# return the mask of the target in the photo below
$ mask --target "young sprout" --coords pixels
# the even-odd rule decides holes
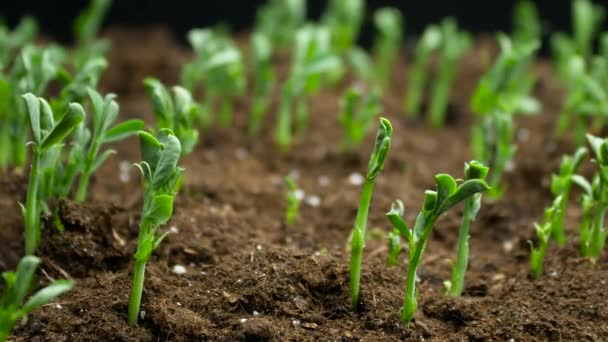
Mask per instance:
[[[388,247],[389,253],[388,251],[387,264],[389,266],[396,266],[398,263],[399,256],[402,250],[402,248],[399,229],[393,227],[393,230],[389,233],[387,237]],[[395,200],[392,206],[391,211],[392,212],[402,218],[404,214],[404,207],[403,203],[399,200]]]
[[[401,13],[395,8],[385,7],[377,10],[374,14],[374,22],[377,33],[374,49],[376,56],[376,76],[378,84],[384,87],[389,82],[390,76],[390,71],[393,63],[400,48],[401,41],[403,37],[403,21]]]
[[[542,35],[542,27],[537,8],[532,0],[518,0],[515,6],[513,14],[513,37],[514,41],[523,43],[540,40]]]
[[[295,224],[298,216],[299,209],[300,203],[300,199],[297,195],[298,188],[295,181],[292,177],[288,176],[285,179],[285,183],[287,187],[286,198],[287,207],[286,208],[286,222],[289,227]]]
[[[346,59],[348,64],[352,69],[357,79],[372,84],[374,81],[374,71],[372,65],[372,61],[370,57],[367,52],[363,49],[357,46],[356,46],[351,49],[347,52]]]
[[[608,233],[604,226],[604,220],[606,212],[608,208],[608,139],[599,138],[588,134],[587,138],[593,152],[596,165],[598,170],[591,183],[581,176],[573,176],[571,180],[583,190],[582,202],[583,214],[580,229],[580,249],[583,256],[595,260],[600,256],[605,244]]]
[[[142,214],[138,239],[137,250],[134,256],[135,260],[132,288],[128,310],[128,323],[130,327],[137,324],[144,283],[146,265],[153,251],[158,248],[167,233],[162,234],[158,233],[159,226],[165,224],[172,217],[174,198],[181,180],[183,169],[177,166],[181,153],[181,147],[179,139],[168,129],[161,129],[156,137],[144,131],[139,132],[142,161],[137,165],[141,172],[143,177],[144,196]]]
[[[281,150],[286,151],[291,144],[292,106],[295,107],[295,124],[297,132],[303,132],[308,124],[309,113],[308,106],[308,98],[317,92],[324,81],[323,77],[329,72],[342,67],[340,59],[331,51],[330,34],[326,27],[309,25],[300,29],[296,35],[292,67],[289,76],[283,87],[279,108],[277,124],[275,128],[275,141]]]
[[[281,48],[290,47],[298,29],[303,25],[306,19],[306,0],[270,0],[258,10],[256,17],[255,31],[263,33],[270,38],[272,45]]]
[[[108,68],[108,63],[104,57],[99,56],[90,58],[82,62],[82,65],[72,77],[67,71],[62,69],[58,70],[59,79],[64,85],[58,97],[51,100],[50,104],[54,112],[64,112],[70,102],[75,102],[80,103],[84,102],[88,95],[88,89],[91,88],[95,89],[103,73]]]
[[[379,90],[375,89],[365,96],[360,88],[351,87],[343,94],[341,102],[341,112],[339,120],[344,129],[344,145],[348,151],[352,151],[356,146],[360,145],[362,141],[369,132],[376,116],[382,109],[380,98]]]
[[[189,91],[181,86],[173,86],[173,97],[166,87],[158,80],[154,78],[146,78],[144,81],[144,87],[152,103],[157,122],[158,130],[166,128],[171,130],[180,141],[183,155],[191,153],[198,141],[199,133],[195,126],[195,122],[197,115],[198,107],[193,100]]]
[[[18,24],[10,33],[6,26],[0,25],[0,70],[3,70],[14,63],[14,59],[20,50],[29,44],[32,43],[38,32],[38,27],[34,18],[30,16],[23,16]]]
[[[574,177],[579,177],[576,174],[587,155],[587,148],[581,147],[575,151],[574,156],[564,156],[561,163],[558,174],[552,174],[551,185],[551,191],[555,197],[561,197],[560,205],[555,211],[554,216],[551,221],[551,229],[552,235],[559,246],[564,246],[566,242],[566,238],[564,230],[564,219],[566,214],[568,202]]]
[[[243,59],[240,51],[229,38],[218,32],[208,29],[193,29],[188,34],[188,39],[196,54],[195,60],[191,63],[184,66],[182,73],[182,85],[193,94],[199,82],[204,80],[205,90],[205,98],[199,111],[199,119],[203,127],[210,125],[212,108],[216,99],[220,99],[219,121],[222,126],[227,127],[231,125],[233,114],[233,100],[242,93],[245,87],[245,76]]]
[[[444,283],[447,295],[456,297],[461,295],[464,289],[465,279],[465,275],[468,267],[469,255],[469,231],[471,223],[473,222],[481,206],[481,193],[477,193],[464,200],[463,217],[459,232],[457,257],[456,262],[453,266],[451,280],[446,280]],[[489,169],[482,164],[476,161],[472,161],[469,163],[465,163],[464,175],[465,175],[464,181],[473,180],[484,180],[488,173]]]
[[[119,108],[114,94],[109,94],[103,97],[94,89],[88,88],[89,96],[91,100],[92,108],[91,130],[84,128],[84,122],[81,127],[88,132],[84,134],[77,134],[77,139],[74,140],[73,149],[70,161],[80,159],[75,155],[82,153],[81,164],[77,165],[72,168],[66,167],[69,184],[71,184],[70,171],[75,170],[74,175],[79,174],[79,180],[75,198],[76,202],[82,202],[86,199],[88,186],[91,176],[107,159],[112,154],[116,152],[110,148],[99,154],[103,144],[119,141],[136,134],[144,127],[143,121],[138,119],[127,120],[112,127],[112,125],[118,116]]]
[[[489,175],[489,184],[493,187],[489,194],[493,198],[499,198],[504,190],[500,184],[502,175],[517,149],[514,143],[513,117],[515,113],[532,114],[539,112],[540,103],[528,95],[535,80],[529,77],[528,72],[534,53],[538,48],[538,42],[530,42],[513,44],[507,36],[499,34],[498,39],[501,47],[501,53],[491,69],[483,76],[474,92],[471,102],[472,109],[477,115],[475,124],[472,130],[472,149],[475,159],[480,161],[489,166],[492,171]]]
[[[4,342],[9,335],[12,328],[18,321],[26,317],[29,313],[50,302],[66,292],[72,289],[74,283],[70,280],[55,280],[45,287],[39,290],[35,293],[26,301],[26,297],[30,290],[35,276],[35,272],[40,263],[40,259],[30,255],[22,258],[17,266],[16,272],[5,272],[1,274],[4,281],[3,292],[0,298],[0,342]]]
[[[437,77],[432,90],[432,98],[427,119],[430,125],[436,128],[441,128],[444,124],[450,91],[457,71],[458,62],[462,55],[470,49],[471,45],[471,39],[468,33],[458,30],[456,21],[452,18],[445,18],[440,26],[442,38],[441,43],[441,58]]]
[[[538,247],[534,247],[534,244],[530,241],[531,252],[530,257],[530,265],[532,277],[535,279],[541,276],[543,272],[544,259],[549,240],[555,227],[554,224],[556,217],[560,213],[564,200],[561,196],[557,196],[554,201],[551,207],[547,208],[544,213],[543,221],[540,225],[535,223],[535,229],[538,239]]]
[[[110,43],[106,40],[95,40],[104,18],[111,6],[113,0],[91,0],[88,7],[79,14],[74,21],[73,26],[74,36],[78,45],[78,49],[76,53],[75,62],[77,66],[84,64],[88,60],[92,58],[101,56],[105,54],[109,48]]]
[[[551,35],[550,44],[551,42],[551,48],[553,59],[553,63],[561,80],[567,80],[570,72],[569,69],[570,60],[577,55],[576,47],[574,41],[567,35],[561,32],[558,32]]]
[[[248,129],[251,136],[255,136],[259,135],[261,123],[266,112],[270,101],[270,97],[274,86],[275,78],[272,63],[272,47],[270,39],[264,33],[258,32],[254,32],[251,39],[252,57],[252,65],[254,82],[254,86],[252,103]]]
[[[32,134],[32,159],[26,201],[23,211],[25,224],[25,255],[33,255],[38,245],[40,237],[40,219],[42,204],[40,193],[40,185],[43,174],[41,168],[41,162],[50,154],[62,144],[64,139],[84,120],[85,113],[81,105],[74,103],[70,104],[65,114],[56,122],[50,106],[44,99],[38,98],[32,93],[23,94]]]
[[[352,309],[357,311],[360,303],[360,284],[361,270],[363,251],[365,244],[367,218],[376,179],[382,170],[389,151],[392,133],[392,127],[389,121],[384,118],[380,118],[380,125],[376,137],[374,148],[371,154],[367,172],[364,183],[362,193],[354,227],[352,232],[350,244],[351,249],[350,268],[350,279],[351,301]]]
[[[574,40],[577,51],[586,61],[591,57],[592,49],[592,43],[594,36],[600,29],[605,18],[605,11],[602,5],[595,5],[589,0],[574,0],[572,3],[572,20],[574,27]]]
[[[322,18],[322,23],[327,26],[332,34],[332,45],[336,52],[340,54],[345,52],[352,48],[356,41],[361,27],[365,5],[363,0],[329,0],[327,8]]]
[[[432,52],[440,46],[442,40],[441,31],[436,25],[430,25],[425,30],[422,36],[417,43],[414,53],[414,59],[412,67],[410,69],[405,107],[405,111],[413,118],[420,114],[423,95],[423,91],[426,83],[428,73],[426,69]]]
[[[401,216],[402,208],[398,203],[393,205],[392,209],[387,213],[387,217],[392,224],[406,239],[409,245],[409,259],[404,304],[401,310],[401,320],[408,326],[412,320],[417,308],[416,273],[422,259],[422,254],[425,248],[427,240],[437,219],[451,208],[474,195],[490,189],[483,179],[469,179],[459,185],[449,174],[439,174],[435,176],[436,191],[426,190],[421,210],[417,217],[414,227],[410,230]]]

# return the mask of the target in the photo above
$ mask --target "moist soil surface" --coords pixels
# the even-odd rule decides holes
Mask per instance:
[[[249,102],[247,98],[237,100],[234,127],[205,131],[195,152],[183,159],[186,180],[176,200],[174,218],[163,228],[171,232],[148,263],[139,327],[130,328],[125,324],[142,196],[138,171],[130,164],[140,159],[136,138],[113,146],[118,152],[95,176],[85,205],[65,200],[54,204],[66,231],[58,233],[52,220],[47,219],[39,252],[43,262],[39,276],[40,286],[55,278],[74,278],[75,289],[37,311],[16,327],[12,341],[395,341],[399,340],[432,341],[600,341],[608,339],[608,259],[605,255],[594,264],[578,256],[576,230],[580,211],[573,194],[566,224],[570,239],[565,248],[549,247],[544,275],[536,281],[529,278],[529,240],[534,240],[533,222],[541,220],[544,207],[551,202],[549,176],[558,166],[563,154],[575,151],[570,139],[553,136],[553,124],[564,97],[548,63],[539,60],[534,69],[539,79],[534,94],[543,102],[543,112],[535,117],[518,117],[518,150],[511,169],[504,178],[508,188],[502,201],[485,201],[471,231],[471,257],[464,295],[458,299],[444,296],[442,282],[450,277],[462,211],[457,208],[440,219],[432,233],[419,272],[419,310],[409,329],[399,321],[407,267],[407,252],[401,255],[399,267],[388,267],[386,234],[391,228],[384,215],[394,198],[404,200],[408,222],[414,221],[425,190],[434,187],[433,174],[445,172],[462,177],[464,162],[470,160],[469,134],[472,118],[468,101],[477,81],[487,67],[487,56],[497,49],[482,36],[473,51],[462,60],[451,97],[446,128],[432,131],[422,119],[408,119],[402,109],[407,75],[407,52],[396,62],[391,85],[385,93],[383,114],[393,122],[394,136],[387,163],[377,182],[368,222],[369,239],[364,253],[361,309],[357,313],[350,311],[347,239],[353,225],[361,189],[350,181],[352,173],[365,174],[374,133],[353,153],[344,152],[337,117],[340,95],[352,81],[352,77],[312,98],[310,126],[286,155],[276,152],[271,138],[279,91],[277,90],[261,136],[252,140],[245,134]],[[106,33],[113,41],[109,69],[101,84],[102,91],[118,93],[122,118],[143,117],[154,128],[152,111],[141,84],[142,79],[151,74],[170,84],[178,82],[180,66],[191,57],[164,30],[113,29]],[[0,177],[0,270],[12,269],[23,253],[22,222],[18,201],[24,202],[27,170],[11,170]],[[292,174],[305,194],[297,223],[289,227],[284,224],[285,200],[284,175]],[[289,66],[287,57],[277,57],[277,65],[283,77]],[[186,267],[185,274],[175,274],[175,265]]]

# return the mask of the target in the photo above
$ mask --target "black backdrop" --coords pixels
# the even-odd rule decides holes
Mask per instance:
[[[209,26],[221,22],[227,23],[235,30],[244,30],[252,25],[255,15],[255,11],[265,0],[190,0],[115,0],[105,23],[106,26],[115,24],[135,26],[164,25],[170,28],[180,40],[184,35],[189,28]],[[370,39],[371,26],[369,22],[370,13],[376,8],[383,6],[394,6],[400,8],[405,15],[407,35],[417,34],[427,25],[449,15],[455,16],[464,28],[473,32],[489,32],[509,30],[512,10],[515,1],[491,0],[410,0],[367,0],[367,21],[362,36],[363,43],[367,43]],[[88,0],[0,0],[0,14],[11,26],[24,14],[34,15],[40,22],[43,32],[65,42],[69,42],[71,35],[71,22],[77,12],[88,4]],[[537,6],[548,28],[555,30],[567,30],[570,25],[570,0],[536,0]],[[308,0],[309,17],[314,18],[319,16],[325,6],[326,0]],[[608,3],[608,0],[595,0],[596,3]]]

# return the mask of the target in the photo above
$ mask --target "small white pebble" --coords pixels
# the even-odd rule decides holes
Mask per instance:
[[[417,283],[419,283],[421,280],[416,274],[415,281]]]
[[[319,196],[315,195],[309,195],[308,197],[307,195],[305,202],[309,205],[313,207],[317,207],[319,206],[321,201]]]
[[[237,279],[236,283],[237,282],[238,283],[242,283],[242,279]]]
[[[321,187],[325,187],[329,185],[330,183],[331,182],[329,177],[327,176],[322,175],[318,177],[318,182]]]
[[[295,326],[299,326],[301,324],[300,320],[295,319],[295,320],[292,321],[292,324]]]
[[[55,308],[60,310],[61,308],[62,310],[62,305],[61,305],[57,303],[56,305],[55,303]]]
[[[507,341],[511,342],[515,342],[515,339],[512,338]]]
[[[554,271],[550,273],[551,278],[552,277],[556,277],[558,276],[558,272],[556,271]]]
[[[510,160],[505,164],[505,172],[512,172],[514,171],[516,167],[516,163],[514,161]]]
[[[140,313],[140,319],[144,320],[146,315],[146,311],[145,310],[141,310]]]
[[[173,234],[177,234],[179,233],[179,229],[175,226],[171,226],[169,230],[169,232]]]
[[[177,307],[178,306],[182,306],[182,305],[180,302],[176,302]]]
[[[131,163],[128,161],[124,160],[119,163],[119,178],[121,182],[126,183],[130,181],[130,173]]]
[[[290,177],[294,180],[300,179],[299,178],[300,174],[298,170],[296,169],[294,169],[290,171],[288,175]]]
[[[304,199],[305,195],[305,192],[303,190],[299,189],[298,188],[295,192],[295,197],[299,200],[300,200]]]
[[[253,316],[259,316],[259,312],[258,312],[254,310],[253,312]]]
[[[260,251],[264,249],[263,248],[259,243],[257,246],[256,244],[256,250]]]
[[[248,152],[246,148],[240,147],[241,148],[237,148],[235,152],[235,155],[238,160],[243,160],[247,158],[248,156]]]
[[[353,185],[359,185],[363,184],[364,180],[365,180],[363,175],[357,172],[353,173],[352,172],[349,176],[349,183]]]
[[[240,323],[244,323],[248,321],[247,320],[246,318],[242,318],[240,321]]]
[[[174,273],[178,275],[181,275],[186,273],[187,271],[185,267],[181,265],[177,264],[173,266],[172,271]]]
[[[512,251],[514,247],[514,245],[513,241],[508,240],[503,242],[502,247],[504,252],[508,253]]]
[[[519,128],[517,132],[517,136],[518,140],[522,142],[526,142],[529,140],[530,136],[530,131],[526,128]]]

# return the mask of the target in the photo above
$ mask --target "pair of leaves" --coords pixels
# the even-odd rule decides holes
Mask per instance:
[[[177,166],[178,161],[181,154],[181,146],[180,142],[170,129],[161,129],[156,138],[149,133],[142,131],[139,133],[142,156],[142,162],[144,162],[148,169],[144,174],[153,190],[156,190],[166,186],[169,182],[174,177],[176,170],[180,170]]]

